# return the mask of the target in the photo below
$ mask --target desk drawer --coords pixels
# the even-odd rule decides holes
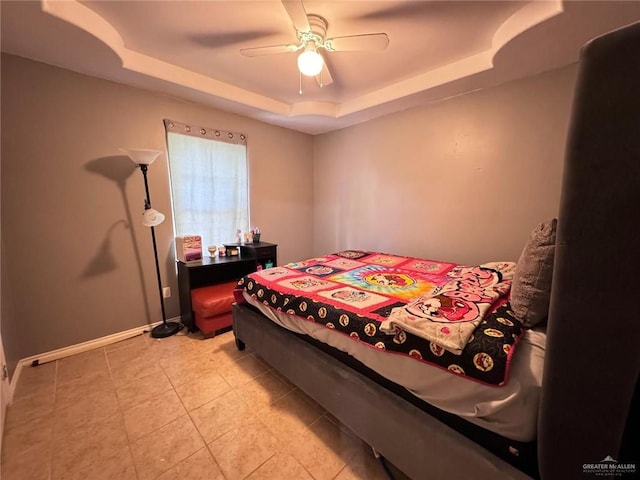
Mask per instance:
[[[255,254],[255,258],[259,259],[266,259],[270,258],[275,259],[276,255],[277,248],[278,247],[275,246],[271,247],[262,247],[258,249],[254,249]]]

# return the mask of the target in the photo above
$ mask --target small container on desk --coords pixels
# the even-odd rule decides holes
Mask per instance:
[[[236,243],[232,244],[224,244],[225,249],[226,253],[226,256],[231,256],[231,257],[240,255],[240,244]]]

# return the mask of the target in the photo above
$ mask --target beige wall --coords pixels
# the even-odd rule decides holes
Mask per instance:
[[[2,55],[2,257],[2,322],[18,334],[4,340],[13,360],[86,341],[161,319],[150,232],[140,224],[144,195],[143,177],[119,151],[119,147],[148,148],[166,151],[163,118],[247,133],[250,168],[251,221],[262,228],[264,241],[278,243],[280,264],[312,255],[312,172],[313,140],[311,136],[146,91],[82,75],[10,55]],[[167,160],[163,154],[148,170],[153,207],[167,214],[168,220],[156,229],[164,283],[172,288],[173,297],[166,302],[168,317],[180,315],[172,247],[173,241]]]
[[[577,67],[571,66],[560,70],[391,115],[348,128],[315,137],[314,180],[314,253],[318,255],[347,248],[361,248],[473,264],[496,260],[516,260],[531,229],[539,222],[557,215],[558,210],[565,142]]]
[[[576,72],[575,66],[392,115],[314,138],[238,116],[12,56],[2,55],[2,331],[13,332],[3,341],[13,360],[132,328],[160,318],[149,231],[139,224],[144,195],[142,177],[118,151],[119,146],[165,149],[163,117],[247,133],[249,142],[252,223],[264,229],[263,240],[278,242],[280,264],[345,248],[365,248],[470,263],[516,258],[533,225],[557,214],[565,140]],[[179,311],[173,259],[171,217],[157,229],[165,283],[171,287],[174,295],[167,303],[168,317],[177,316]],[[170,214],[169,179],[164,155],[150,167],[150,187],[154,208]]]

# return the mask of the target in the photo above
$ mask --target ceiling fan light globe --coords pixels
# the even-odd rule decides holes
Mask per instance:
[[[306,50],[299,55],[297,61],[298,66],[299,70],[303,75],[310,76],[315,76],[319,74],[322,70],[323,66],[323,59],[321,55],[317,52],[312,50]]]

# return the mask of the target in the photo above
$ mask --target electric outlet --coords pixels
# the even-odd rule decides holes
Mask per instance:
[[[171,292],[170,287],[163,287],[162,291],[163,293],[163,298],[170,298],[171,296]]]

